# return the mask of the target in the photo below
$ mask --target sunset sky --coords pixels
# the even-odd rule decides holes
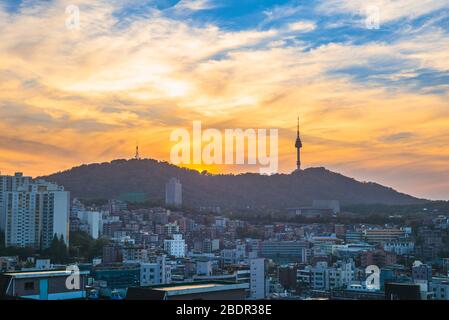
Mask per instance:
[[[39,1],[1,0],[0,5],[0,170],[4,175],[19,171],[32,176],[48,174],[84,163],[103,162],[118,158],[131,158],[138,142],[142,157],[168,161],[173,143],[169,142],[170,132],[177,128],[191,129],[193,120],[200,120],[206,128],[279,128],[280,171],[287,173],[295,169],[296,116],[301,115],[303,167],[322,166],[363,181],[374,181],[413,195],[433,199],[449,199],[449,0],[318,0],[314,1],[246,0],[158,0],[148,1],[126,0],[45,0]],[[80,10],[80,28],[73,31],[66,27],[67,5],[77,5]],[[366,25],[367,5],[379,7],[380,29],[369,29]],[[230,166],[226,168],[205,168],[223,172],[240,172],[256,168]]]

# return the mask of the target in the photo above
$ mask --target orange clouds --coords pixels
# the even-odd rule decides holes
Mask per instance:
[[[369,66],[375,69],[377,62],[392,59],[405,63],[402,72],[393,72],[392,80],[412,78],[417,65],[442,71],[449,69],[447,34],[437,29],[390,44],[374,43],[359,45],[351,43],[333,43],[310,49],[302,42],[285,45],[288,35],[284,29],[227,31],[213,25],[199,26],[191,22],[175,20],[153,11],[119,28],[109,1],[82,1],[81,6],[81,30],[69,31],[64,26],[64,9],[68,1],[56,1],[51,4],[38,5],[14,16],[0,10],[0,133],[0,170],[6,174],[18,170],[33,175],[47,174],[83,163],[108,161],[115,158],[133,157],[135,142],[139,143],[142,156],[168,161],[171,145],[169,138],[171,130],[179,127],[189,129],[193,120],[201,120],[205,126],[216,128],[280,128],[280,171],[289,172],[295,168],[294,147],[296,115],[300,112],[304,166],[324,166],[363,180],[374,180],[415,195],[436,198],[449,198],[448,180],[449,176],[449,117],[447,92],[438,94],[415,92],[408,87],[400,88],[360,81],[334,71],[346,68]],[[215,172],[241,172],[258,168],[234,166],[215,168],[200,167]],[[298,21],[291,28],[304,32],[315,30],[315,24]]]

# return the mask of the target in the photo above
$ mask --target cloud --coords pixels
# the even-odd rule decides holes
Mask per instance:
[[[5,136],[4,135],[0,141],[0,149],[7,149],[10,151],[20,152],[22,154],[26,154],[39,152],[40,153],[42,152],[51,155],[69,157],[74,156],[71,150],[67,148],[60,147],[40,142],[25,140],[24,139]]]
[[[365,176],[411,193],[442,194],[446,186],[436,173],[449,169],[444,159],[449,156],[447,129],[449,125],[447,74],[449,67],[449,44],[447,32],[438,20],[396,28],[392,31],[366,32],[351,27],[330,33],[323,26],[332,14],[352,14],[356,7],[354,1],[343,2],[333,1],[335,8],[318,8],[324,16],[306,15],[296,2],[265,9],[260,22],[251,27],[229,29],[209,17],[207,8],[217,5],[209,1],[151,2],[148,7],[134,7],[132,1],[77,1],[81,11],[81,28],[77,31],[67,30],[65,8],[70,2],[60,0],[48,2],[26,2],[14,13],[0,9],[0,127],[0,134],[14,132],[2,146],[2,170],[15,171],[13,159],[24,156],[27,149],[32,150],[22,169],[30,174],[49,173],[84,162],[96,162],[132,156],[137,140],[144,156],[167,160],[170,151],[169,134],[176,127],[191,128],[192,120],[202,120],[206,126],[220,128],[282,128],[280,137],[281,171],[288,172],[295,167],[294,148],[296,114],[301,113],[305,166],[324,165],[351,175]],[[425,163],[429,163],[426,172],[435,179],[433,183],[405,183],[389,176],[389,171],[404,166],[403,176]],[[427,1],[428,9],[419,6],[414,10],[421,15],[441,7]],[[391,23],[399,18],[393,7],[387,17]],[[23,140],[20,149],[14,146],[14,138]],[[76,149],[65,156],[64,150]],[[411,158],[420,160],[411,164]],[[221,168],[235,171],[239,168]]]
[[[392,143],[400,142],[404,140],[408,140],[414,137],[414,134],[410,132],[398,132],[400,133],[396,133],[387,135],[380,137],[380,140],[384,142],[394,142]]]
[[[298,5],[295,3],[287,3],[289,4],[281,5],[277,5],[269,9],[263,11],[263,13],[266,17],[266,22],[268,22],[285,19],[296,15],[302,10],[303,10],[303,7]]]
[[[182,0],[176,5],[176,9],[180,10],[184,10],[186,9],[192,11],[197,11],[211,9],[216,7],[217,5],[211,1],[209,0]]]
[[[290,23],[288,27],[289,27],[289,31],[290,31],[309,32],[315,30],[316,26],[317,25],[313,22],[307,21],[298,21],[296,22]]]
[[[346,14],[355,15],[365,19],[367,16],[367,9],[370,7],[374,7],[378,8],[380,21],[382,23],[388,23],[400,19],[415,19],[441,9],[447,9],[449,5],[449,0],[423,0],[419,1],[411,0],[376,0],[367,2],[362,0],[325,0],[320,3],[317,8],[319,12],[329,15],[334,14]]]

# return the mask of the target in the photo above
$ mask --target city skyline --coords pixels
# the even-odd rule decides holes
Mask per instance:
[[[8,0],[0,3],[0,25],[3,31],[0,37],[0,171],[6,175],[19,170],[33,176],[46,175],[78,165],[132,157],[138,140],[140,157],[169,161],[171,144],[169,140],[170,132],[177,128],[190,128],[193,120],[200,120],[209,128],[279,128],[279,172],[290,173],[296,168],[296,154],[293,144],[296,137],[296,116],[301,115],[301,168],[322,166],[362,181],[374,181],[412,195],[432,199],[449,199],[449,138],[446,132],[449,125],[448,101],[449,39],[447,22],[449,1],[373,1],[379,9],[379,29],[371,29],[366,26],[365,8],[357,1],[272,1],[228,1],[224,4],[214,0],[188,1],[150,1],[145,7],[137,1],[76,1],[81,14],[79,30],[68,30],[66,26],[66,8],[72,2],[60,0],[38,3]],[[243,166],[198,167],[212,172],[235,173],[258,170]]]

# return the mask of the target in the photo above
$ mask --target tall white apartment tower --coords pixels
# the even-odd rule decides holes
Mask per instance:
[[[0,172],[0,230],[3,231],[5,230],[5,225],[6,219],[5,212],[3,208],[3,193],[10,191],[16,191],[18,187],[25,186],[32,182],[32,177],[23,176],[23,174],[19,172],[12,176],[3,175],[2,176]]]
[[[44,249],[50,247],[54,234],[59,238],[63,238],[67,245],[69,241],[68,237],[69,233],[69,214],[70,194],[62,187],[42,180],[38,180],[19,187],[14,191],[3,192],[2,197],[3,201],[2,205],[5,218],[5,242],[6,246],[28,247],[40,248]]]
[[[179,180],[180,179],[172,178],[167,182],[165,189],[165,202],[166,206],[182,207],[182,185]]]

